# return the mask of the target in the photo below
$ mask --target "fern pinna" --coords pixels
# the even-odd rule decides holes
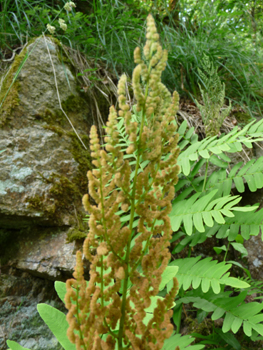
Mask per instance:
[[[237,205],[243,197],[231,194],[234,186],[239,193],[244,193],[246,183],[249,190],[253,192],[263,187],[263,157],[252,159],[245,164],[239,163],[231,166],[231,159],[228,154],[242,150],[242,145],[251,148],[254,141],[262,141],[263,120],[258,122],[252,121],[241,130],[236,126],[229,134],[218,137],[212,137],[199,141],[193,129],[187,130],[186,120],[182,123],[179,129],[179,147],[182,149],[177,163],[181,166],[181,171],[176,189],[177,196],[173,201],[173,207],[170,215],[172,228],[175,232],[173,238],[173,255],[175,260],[168,265],[179,267],[177,277],[181,288],[174,312],[174,319],[179,331],[181,313],[183,304],[192,303],[194,307],[202,310],[214,320],[224,317],[222,332],[225,333],[231,331],[236,334],[242,325],[245,334],[255,340],[261,339],[263,335],[263,323],[262,304],[256,302],[246,303],[245,299],[250,290],[249,284],[245,280],[230,277],[228,272],[233,264],[224,261],[219,263],[211,258],[192,257],[181,259],[176,259],[176,255],[186,247],[194,247],[214,235],[219,239],[226,239],[240,251],[240,244],[236,243],[237,236],[247,240],[252,235],[257,235],[263,227],[263,220],[262,209],[257,211],[258,205],[242,207]],[[226,286],[236,288],[240,291],[239,295],[233,297],[233,292],[225,290]],[[219,168],[208,175],[208,168],[210,164]],[[200,170],[202,166],[206,168],[204,176],[200,176]],[[232,262],[241,267],[239,263]]]

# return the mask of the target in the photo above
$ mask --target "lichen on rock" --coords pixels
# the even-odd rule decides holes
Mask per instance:
[[[79,91],[79,83],[70,60],[63,56],[60,44],[57,39],[42,36],[29,42],[6,71],[1,85],[0,102],[6,97],[0,109],[1,128],[0,133],[0,149],[7,149],[0,156],[0,226],[13,234],[17,234],[27,227],[37,236],[40,227],[50,227],[50,236],[62,226],[65,234],[65,242],[79,239],[85,235],[86,225],[82,220],[84,213],[82,208],[81,197],[87,190],[86,172],[91,168],[91,161],[89,147],[89,130],[94,121],[91,104],[87,97]],[[10,240],[6,239],[1,244],[6,248],[1,251],[8,251]],[[15,76],[16,80],[7,95],[6,94]],[[23,66],[18,76],[15,75],[23,61]],[[62,107],[67,116],[61,111],[59,103],[58,92]],[[55,69],[50,62],[50,55]],[[70,122],[74,125],[75,132],[72,128]],[[56,75],[56,85],[54,77],[54,70]],[[81,144],[80,137],[86,148]]]

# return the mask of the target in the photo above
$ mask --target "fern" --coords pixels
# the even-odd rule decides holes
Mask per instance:
[[[184,150],[182,150],[178,158],[178,163],[181,167],[182,173],[187,177],[190,173],[193,165],[200,157],[210,161],[211,157],[215,162],[215,155],[224,162],[229,162],[232,160],[224,154],[224,152],[233,153],[242,151],[242,145],[252,149],[252,143],[263,140],[262,136],[263,128],[263,120],[256,123],[253,121],[245,126],[242,130],[238,130],[238,127],[233,128],[227,135],[222,135],[218,140],[215,136],[199,141],[193,136],[194,130],[191,130],[192,135],[180,135],[182,140],[178,147],[184,147],[189,146]],[[180,127],[178,131],[180,133]]]
[[[247,290],[247,295],[249,296],[253,295],[253,300],[261,300],[262,302],[263,296],[263,281],[257,281],[249,277],[245,278],[241,278],[241,280],[242,280],[250,285],[250,286]],[[259,296],[254,296],[256,294]],[[236,291],[238,291],[237,289]]]
[[[182,336],[179,334],[175,334],[172,336],[164,342],[164,345],[162,350],[174,350],[175,346],[175,343],[180,349],[181,350],[200,350],[204,348],[206,346],[198,344],[194,345],[190,345],[194,340],[194,338],[190,336]]]
[[[238,296],[230,297],[232,292],[230,291],[220,293],[216,295],[211,290],[206,293],[202,292],[201,287],[197,290],[193,290],[186,293],[186,296],[178,300],[176,304],[185,303],[193,303],[194,307],[201,309],[207,312],[212,312],[211,319],[214,321],[224,316],[222,331],[225,333],[231,330],[235,334],[240,328],[242,324],[244,332],[247,336],[251,337],[253,330],[263,336],[263,324],[260,323],[263,321],[263,314],[260,312],[263,308],[263,304],[253,302],[246,304],[244,300],[247,294],[246,291],[241,292]]]
[[[237,288],[248,288],[249,284],[236,278],[230,277],[228,271],[232,265],[224,262],[219,263],[215,260],[211,261],[212,258],[207,258],[200,260],[201,256],[193,258],[178,259],[170,263],[169,266],[176,266],[180,268],[176,275],[180,285],[183,290],[186,290],[190,288],[191,285],[194,290],[201,286],[202,293],[207,293],[211,287],[213,291],[216,294],[220,293],[221,289],[221,285],[226,285],[231,286]]]
[[[259,234],[260,230],[263,230],[263,208],[256,212],[257,206],[253,206],[255,207],[250,207],[251,211],[247,212],[234,212],[235,216],[232,218],[225,218],[225,223],[222,225],[215,224],[213,228],[206,230],[206,235],[211,236],[217,233],[215,237],[219,239],[228,238],[229,241],[233,241],[239,232],[241,233],[242,237],[247,241],[251,235],[255,236]]]
[[[205,224],[209,227],[214,226],[214,223],[222,224],[226,223],[224,217],[234,217],[233,210],[238,211],[249,211],[253,210],[253,207],[234,207],[242,198],[238,196],[226,196],[222,198],[217,198],[212,200],[217,191],[215,190],[200,198],[201,192],[195,194],[190,198],[182,201],[182,200],[175,199],[172,210],[169,216],[171,220],[171,224],[173,231],[177,231],[182,223],[187,234],[190,235],[193,233],[193,226],[200,232],[205,232]]]
[[[203,100],[204,105],[199,104],[197,100],[195,101],[200,111],[205,127],[206,136],[210,136],[217,135],[219,132],[224,120],[230,112],[231,108],[231,102],[225,110],[221,111],[224,103],[225,93],[225,85],[221,83],[220,79],[217,73],[217,67],[216,69],[211,61],[210,61],[208,56],[204,55],[202,63],[203,73],[202,70],[198,69],[199,75],[201,79],[206,91],[203,90],[199,83],[199,86]]]

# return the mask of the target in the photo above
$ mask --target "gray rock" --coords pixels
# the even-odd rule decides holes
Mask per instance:
[[[90,127],[94,122],[90,105],[86,97],[80,93],[74,70],[67,57],[63,57],[59,42],[51,37],[39,37],[29,43],[15,59],[11,66],[3,73],[0,86],[0,103],[2,102],[17,72],[19,66],[27,54],[28,56],[16,80],[4,101],[0,110],[0,149],[6,149],[0,156],[0,239],[0,258],[5,262],[9,259],[16,240],[20,242],[9,265],[52,279],[61,278],[61,271],[72,273],[75,262],[74,244],[65,245],[68,232],[73,233],[75,238],[84,237],[86,228],[82,221],[84,214],[81,201],[83,194],[87,192],[87,172],[91,167],[90,153],[88,149]],[[65,114],[61,111],[59,99]]]
[[[87,171],[92,168],[89,147],[89,133],[91,125],[96,123],[92,112],[94,108],[87,96],[80,91],[75,69],[68,58],[64,56],[59,41],[51,37],[40,37],[31,41],[5,70],[0,72],[0,150],[6,149],[0,156],[0,350],[6,350],[6,339],[17,341],[23,346],[33,350],[58,350],[63,349],[39,316],[36,307],[39,302],[48,302],[58,306],[65,312],[54,291],[53,281],[71,279],[75,263],[75,252],[83,246],[80,238],[86,237],[87,227],[82,220],[85,214],[81,201],[82,197],[87,191]],[[101,111],[107,111],[103,117],[107,121],[108,107],[105,98],[99,107]],[[22,61],[24,65],[17,77],[17,72]],[[88,279],[88,266],[86,266],[87,274],[84,278]]]
[[[44,302],[66,313],[64,305],[58,298],[54,290],[52,282],[38,278],[35,278],[26,273],[22,273],[14,269],[9,269],[8,274],[0,274],[0,350],[7,350],[6,340],[12,340],[27,348],[34,350],[62,350],[62,347],[47,326],[43,321],[37,311],[37,303]]]

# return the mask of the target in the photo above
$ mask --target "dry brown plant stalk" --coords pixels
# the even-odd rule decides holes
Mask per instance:
[[[177,147],[178,137],[176,130],[175,115],[178,109],[178,95],[175,91],[172,96],[161,82],[161,74],[165,68],[168,54],[166,50],[162,50],[153,17],[149,15],[147,19],[147,40],[143,51],[144,61],[139,48],[135,48],[134,59],[137,65],[133,73],[133,90],[137,102],[135,114],[138,122],[133,121],[131,112],[126,100],[126,75],[121,76],[118,86],[119,118],[124,118],[125,129],[129,139],[129,145],[124,153],[120,145],[117,115],[115,108],[111,107],[105,137],[106,151],[101,148],[96,128],[92,126],[90,134],[90,147],[92,151],[93,163],[96,169],[88,172],[89,193],[98,205],[91,205],[87,193],[83,198],[83,205],[90,214],[88,234],[83,246],[83,254],[90,262],[90,280],[85,282],[83,275],[82,253],[78,250],[74,278],[67,281],[66,306],[68,310],[67,319],[69,323],[68,336],[78,349],[93,350],[128,349],[158,350],[162,348],[165,340],[171,336],[173,327],[170,321],[174,299],[178,290],[178,283],[175,277],[173,288],[164,298],[159,297],[151,319],[145,322],[146,310],[151,305],[153,298],[157,296],[163,273],[170,259],[169,247],[172,231],[168,215],[171,210],[171,202],[174,197],[174,187],[178,180],[179,168],[176,164],[179,151]],[[128,215],[129,220],[123,222],[119,213],[120,209]],[[127,159],[127,155],[134,155],[136,162],[132,167]],[[138,223],[134,221],[139,218]]]

